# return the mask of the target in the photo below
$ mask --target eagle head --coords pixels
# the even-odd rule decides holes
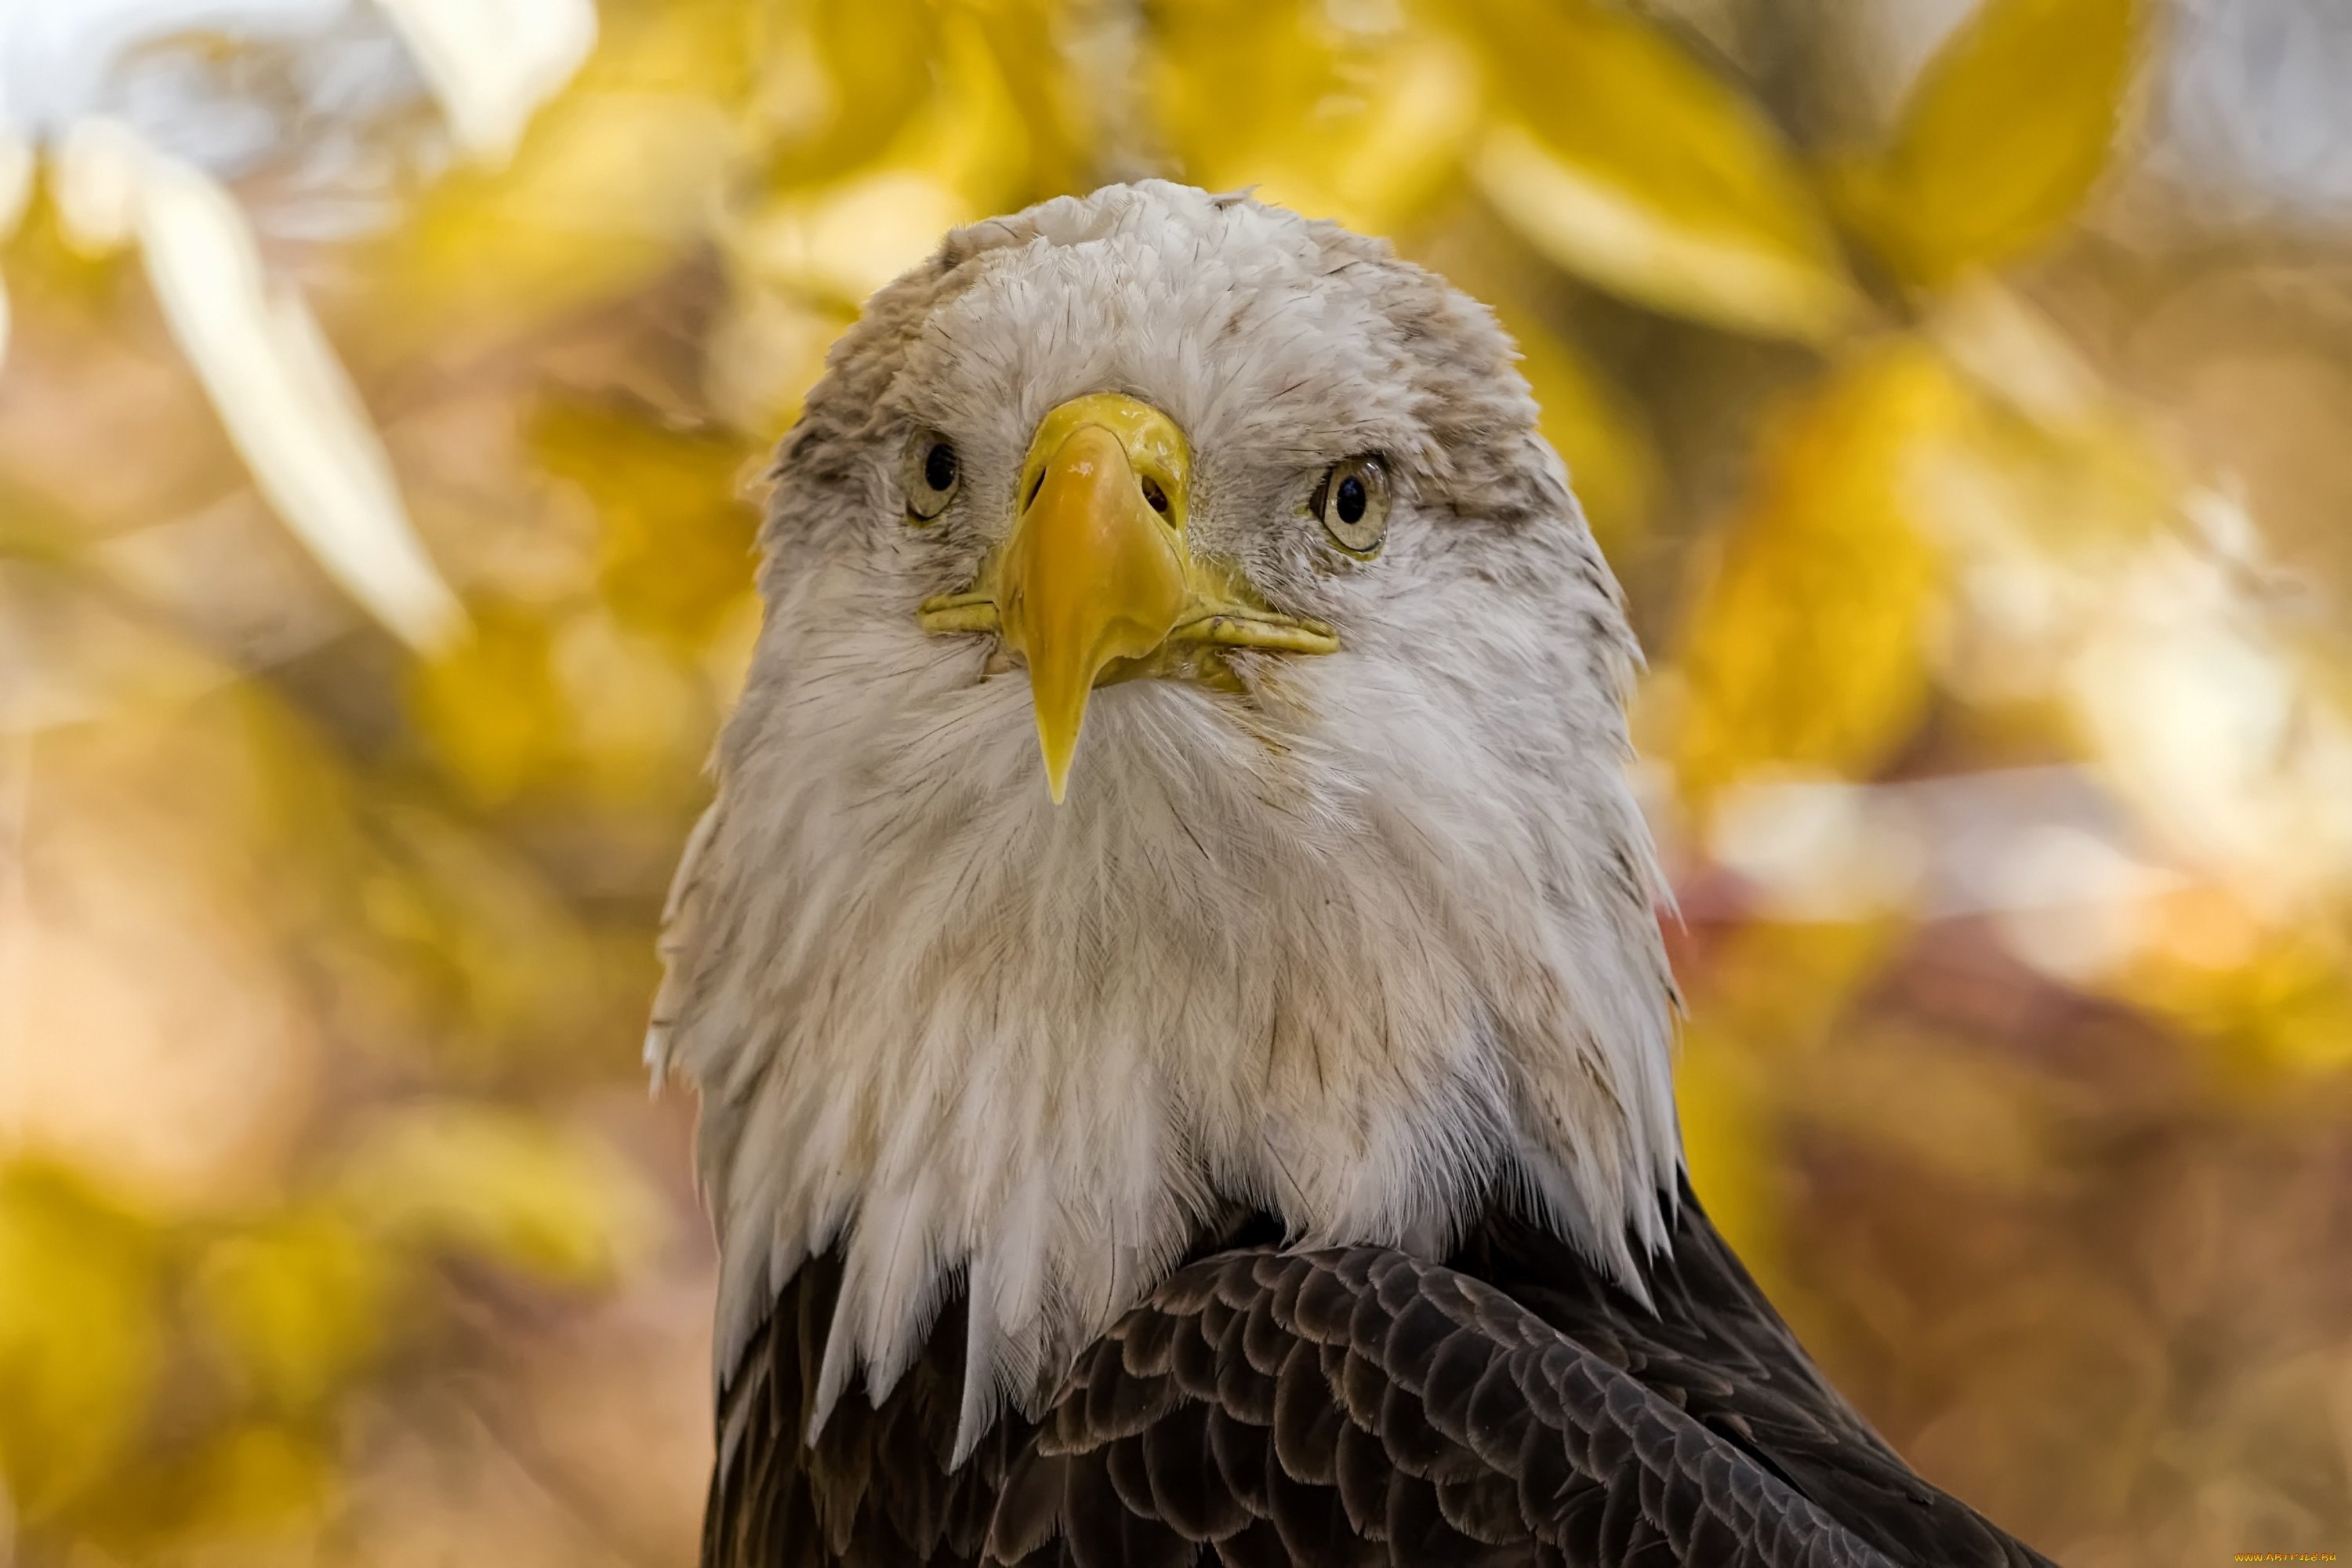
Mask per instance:
[[[1255,1211],[1302,1243],[1377,1242],[1435,1255],[1483,1205],[1518,1205],[1632,1285],[1634,1252],[1660,1243],[1679,1164],[1669,1066],[1673,992],[1655,923],[1654,858],[1626,780],[1622,694],[1638,655],[1617,595],[1492,314],[1381,243],[1247,199],[1151,182],[1055,201],[950,234],[934,257],[873,297],[780,447],[759,575],[767,610],[744,691],[716,753],[718,795],[678,876],[649,1052],[702,1090],[701,1169],[723,1245],[719,1363],[728,1368],[779,1289],[813,1253],[838,1247],[845,1267],[818,1390],[816,1424],[858,1373],[878,1400],[903,1373],[950,1289],[968,1297],[964,1447],[1008,1401],[1031,1410],[1065,1365],[1211,1229]]]

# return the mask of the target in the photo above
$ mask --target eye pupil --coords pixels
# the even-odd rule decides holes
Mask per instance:
[[[1390,502],[1389,480],[1384,465],[1377,455],[1368,455],[1331,465],[1314,491],[1308,510],[1321,521],[1325,532],[1340,549],[1356,557],[1367,560],[1378,553],[1386,533]]]
[[[926,483],[935,491],[945,491],[955,484],[959,468],[957,456],[951,447],[942,442],[930,446],[924,461],[923,475]]]
[[[1368,493],[1360,478],[1351,475],[1342,480],[1338,488],[1335,499],[1337,513],[1343,523],[1353,524],[1359,522],[1364,516],[1368,504]]]

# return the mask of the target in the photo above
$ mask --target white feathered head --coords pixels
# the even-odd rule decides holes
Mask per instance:
[[[724,1246],[719,1366],[812,1250],[841,1247],[848,1266],[820,1390],[820,1417],[859,1365],[877,1397],[901,1372],[955,1282],[971,1291],[967,1443],[1006,1395],[1025,1405],[1221,1215],[1255,1205],[1306,1241],[1379,1240],[1433,1252],[1484,1203],[1518,1203],[1621,1271],[1660,1235],[1678,1159],[1668,1059],[1672,989],[1655,926],[1654,859],[1627,783],[1622,698],[1636,653],[1616,595],[1491,313],[1380,244],[1248,199],[1150,182],[1059,200],[951,234],[933,258],[873,298],[782,446],[760,579],[768,609],[747,687],[718,752],[719,797],[680,873],[652,1050],[704,1092],[702,1164]]]

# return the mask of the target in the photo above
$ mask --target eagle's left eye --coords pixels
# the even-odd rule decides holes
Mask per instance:
[[[908,443],[903,466],[903,486],[909,521],[926,522],[937,518],[950,501],[961,483],[961,461],[953,445],[936,431],[918,431]]]
[[[1389,487],[1385,468],[1379,458],[1367,456],[1339,463],[1326,473],[1309,505],[1334,542],[1351,554],[1367,557],[1377,552],[1383,542],[1389,508]]]

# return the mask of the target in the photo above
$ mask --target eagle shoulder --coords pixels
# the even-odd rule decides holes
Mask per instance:
[[[1223,1232],[1087,1349],[1036,1420],[1007,1413],[961,1467],[954,1463],[966,1339],[962,1298],[950,1297],[915,1363],[880,1402],[842,1398],[814,1443],[805,1441],[843,1267],[837,1251],[814,1258],[788,1283],[724,1385],[703,1552],[706,1568],[820,1564],[1683,1564],[1701,1568],[2050,1568],[2048,1561],[1914,1474],[1825,1381],[1685,1188],[1670,1248],[1645,1265],[1646,1305],[1541,1227],[1493,1214],[1441,1265],[1379,1246],[1294,1251]]]
[[[1087,1352],[1006,1480],[987,1545],[991,1563],[1098,1564],[1705,1563],[1711,1568],[1887,1568],[1890,1561],[1769,1469],[1633,1377],[1479,1279],[1387,1248],[1232,1252],[1182,1269]]]

